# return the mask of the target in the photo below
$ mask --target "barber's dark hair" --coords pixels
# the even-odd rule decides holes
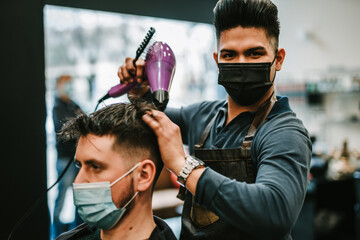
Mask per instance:
[[[65,141],[74,140],[78,141],[81,136],[85,136],[89,134],[93,134],[99,136],[109,135],[116,136],[115,147],[123,147],[120,149],[126,149],[126,153],[135,158],[144,151],[150,153],[149,158],[155,163],[156,171],[154,185],[163,167],[156,136],[152,129],[147,124],[143,122],[142,117],[145,113],[145,112],[155,108],[152,104],[142,101],[134,101],[131,103],[118,103],[110,105],[88,115],[86,114],[81,114],[76,117],[69,120],[63,127],[58,137]]]
[[[278,47],[278,42],[280,31],[280,24],[278,18],[278,11],[276,5],[269,0],[219,0],[216,5],[213,11],[214,13],[214,25],[215,27],[217,40],[219,40],[221,32],[239,26],[246,28],[252,27],[264,29],[268,38],[276,41],[271,43],[276,50]]]

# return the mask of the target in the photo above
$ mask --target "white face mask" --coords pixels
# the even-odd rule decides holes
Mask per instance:
[[[117,224],[124,214],[128,205],[136,196],[138,193],[137,191],[134,195],[123,207],[117,208],[115,204],[113,203],[111,193],[111,187],[116,183],[128,175],[142,163],[140,161],[132,168],[127,172],[112,183],[108,182],[82,183],[73,183],[73,191],[74,205],[78,208],[78,212],[81,218],[91,227],[102,228],[100,229],[108,230],[112,228]]]

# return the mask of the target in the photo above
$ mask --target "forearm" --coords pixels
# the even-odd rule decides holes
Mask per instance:
[[[285,189],[278,186],[264,183],[248,184],[244,182],[238,182],[225,177],[208,168],[202,175],[198,182],[195,197],[195,201],[212,211],[222,219],[240,229],[262,239],[280,239],[288,234],[297,217],[302,205],[304,195],[303,191],[298,192],[294,190]],[[261,226],[262,231],[258,231],[259,226]]]

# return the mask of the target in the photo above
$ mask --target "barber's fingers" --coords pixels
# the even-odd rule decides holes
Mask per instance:
[[[181,132],[179,126],[174,123],[162,112],[156,110],[152,110],[147,112],[143,116],[143,120],[154,132],[156,134],[163,160],[165,162],[170,159],[175,155],[184,154]]]
[[[136,64],[136,76],[137,80],[139,83],[144,82],[142,81],[146,78],[144,73],[145,65],[145,61],[141,58],[137,60],[135,64]]]
[[[143,120],[153,129],[158,137],[165,132],[170,133],[178,132],[179,131],[179,127],[170,120],[163,112],[155,110],[150,110],[152,111],[148,111],[143,117]]]
[[[166,116],[163,112],[155,110],[152,110],[147,112],[149,114],[154,118],[158,120],[162,119],[163,117],[167,117]]]
[[[161,130],[161,126],[159,120],[158,122],[159,114],[157,112],[153,111],[147,111],[146,114],[143,115],[143,121],[148,124],[150,128],[152,128],[156,135],[160,135],[159,134]]]
[[[175,125],[163,112],[156,110],[151,110],[150,114],[152,118],[158,122],[160,126],[165,127]]]
[[[134,80],[135,67],[133,67],[129,69],[128,68],[126,63],[125,63],[119,67],[118,74],[121,83],[125,83],[125,84],[133,82]]]
[[[125,82],[125,78],[123,72],[123,70],[121,70],[122,66],[120,66],[118,70],[118,73],[117,74],[119,78],[121,83]]]
[[[156,135],[159,146],[160,153],[165,166],[171,171],[178,174],[183,166],[185,157],[185,153],[183,148],[183,144],[181,136],[180,128],[167,117],[163,112],[154,110],[146,112],[143,116],[143,121],[149,125]]]
[[[147,113],[142,116],[143,121],[154,131],[157,136],[160,130],[160,124],[152,117],[150,113]]]
[[[144,69],[145,63],[141,58],[137,60],[135,64],[136,65],[135,67],[133,61],[135,60],[131,58],[126,58],[125,64],[125,68],[132,78],[136,77],[135,79],[140,83],[142,82]]]
[[[119,67],[118,72],[118,77],[120,78],[120,82],[123,83],[130,83],[134,81],[135,78],[139,83],[141,83],[144,77],[144,73],[143,75],[145,64],[144,60],[140,59],[137,60],[136,65],[136,69],[133,63],[134,58],[127,57],[124,63]]]

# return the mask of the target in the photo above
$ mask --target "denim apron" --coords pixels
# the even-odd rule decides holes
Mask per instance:
[[[231,179],[234,179],[240,182],[254,183],[256,177],[253,162],[251,158],[251,145],[256,130],[259,126],[266,118],[271,110],[276,100],[274,93],[265,103],[260,106],[256,114],[248,132],[244,139],[240,148],[228,149],[204,149],[203,146],[208,136],[218,114],[215,115],[205,129],[198,143],[194,147],[195,156],[205,162],[205,166],[209,167],[213,170]],[[184,240],[190,239],[195,240],[202,239],[211,240],[228,239],[226,240],[239,239],[255,239],[255,238],[241,231],[234,226],[220,218],[216,214],[194,202],[194,196],[184,188],[181,188],[178,195],[179,198],[184,200],[182,219],[182,228],[180,238]]]

